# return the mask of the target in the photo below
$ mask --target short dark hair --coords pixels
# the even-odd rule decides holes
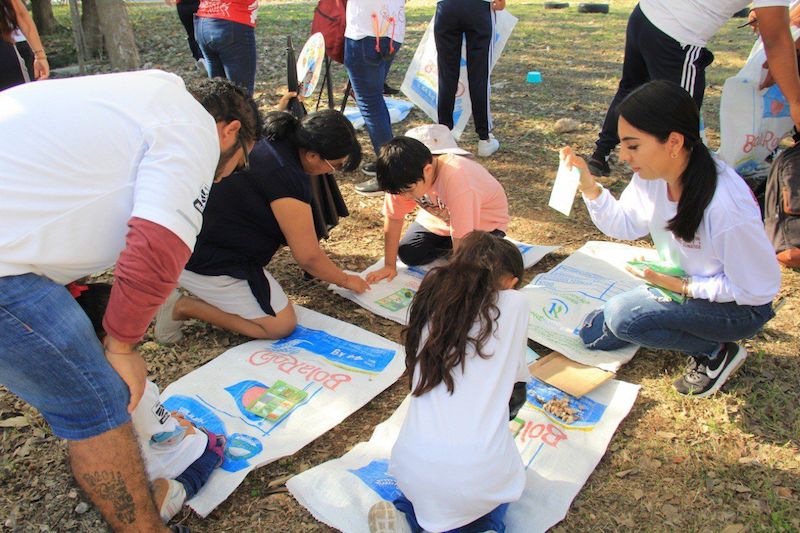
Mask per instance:
[[[416,183],[423,180],[423,170],[426,165],[432,163],[433,157],[429,149],[421,142],[410,137],[398,136],[383,145],[378,156],[376,163],[377,182],[382,190],[390,194],[399,194],[407,190]]]
[[[195,98],[214,118],[216,122],[230,122],[237,119],[241,124],[241,135],[244,140],[254,142],[261,138],[263,126],[263,120],[256,103],[243,86],[222,78],[207,78],[187,84],[187,89]]]

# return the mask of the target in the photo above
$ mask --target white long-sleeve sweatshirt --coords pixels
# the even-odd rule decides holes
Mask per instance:
[[[688,243],[674,236],[665,226],[675,216],[678,204],[668,198],[666,180],[644,180],[636,173],[617,201],[605,188],[595,200],[584,199],[593,221],[602,232],[611,237],[624,240],[638,239],[650,234],[662,259],[682,268],[691,279],[689,287],[693,296],[716,302],[735,302],[740,305],[761,305],[771,302],[780,288],[781,275],[774,251],[766,235],[758,206],[748,186],[736,172],[724,163],[717,160],[718,177],[716,190],[712,200],[706,209],[693,241]]]

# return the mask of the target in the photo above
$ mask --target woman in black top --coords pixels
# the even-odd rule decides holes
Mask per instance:
[[[309,114],[300,121],[284,111],[267,114],[264,138],[256,144],[250,155],[249,170],[243,170],[214,185],[205,208],[203,226],[193,253],[180,280],[180,285],[193,293],[197,298],[181,296],[176,291],[157,314],[155,336],[161,342],[174,342],[180,339],[181,320],[195,318],[250,337],[274,339],[289,336],[296,326],[296,316],[283,291],[265,267],[280,247],[287,244],[300,267],[319,279],[361,293],[370,287],[361,277],[346,273],[335,265],[320,248],[315,231],[311,208],[311,176],[337,171],[357,168],[361,158],[361,149],[351,124],[340,112],[329,110]]]

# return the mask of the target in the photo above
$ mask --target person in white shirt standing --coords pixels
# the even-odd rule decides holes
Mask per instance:
[[[631,241],[651,235],[662,262],[685,273],[679,277],[651,270],[629,267],[630,272],[649,283],[611,298],[603,308],[587,316],[579,335],[589,349],[615,349],[631,343],[651,348],[683,351],[693,356],[685,375],[673,383],[679,394],[706,397],[716,392],[748,356],[744,346],[735,342],[753,335],[774,315],[771,304],[780,287],[781,273],[765,231],[757,203],[746,183],[725,163],[713,157],[699,137],[699,113],[691,96],[675,83],[661,80],[650,82],[635,90],[619,106],[620,159],[628,163],[635,174],[618,201],[595,180],[586,163],[568,147],[562,149],[561,158],[581,171],[579,186],[593,222],[608,236]],[[672,298],[658,288],[673,292]]]
[[[705,69],[713,62],[714,56],[706,47],[707,42],[736,11],[746,8],[751,0],[641,0],[630,16],[627,27],[622,75],[618,89],[609,107],[594,151],[588,163],[595,175],[609,176],[608,156],[619,143],[617,131],[617,106],[630,92],[648,81],[662,79],[679,83],[693,98],[699,110],[702,106],[705,84]],[[756,0],[751,3],[757,17],[771,71],[790,106],[790,111],[795,123],[800,125],[800,88],[794,42],[789,29],[789,0]]]
[[[396,478],[401,495],[392,502],[380,501],[371,508],[368,521],[372,533],[459,532],[504,531],[504,517],[509,503],[518,500],[525,486],[524,466],[508,427],[510,398],[515,383],[530,381],[530,375],[525,360],[529,306],[527,299],[516,290],[524,273],[522,258],[518,249],[509,241],[482,231],[474,231],[466,236],[450,263],[432,270],[425,277],[411,305],[409,324],[405,334],[406,366],[411,376],[411,400],[405,420],[392,450],[388,472]]]
[[[243,89],[224,79],[204,80],[187,89],[179,76],[155,70],[45,81],[20,85],[0,92],[0,232],[0,384],[39,410],[56,436],[69,440],[70,465],[77,481],[114,531],[164,531],[149,491],[138,446],[131,425],[131,416],[144,392],[147,368],[136,347],[160,305],[174,288],[194,246],[211,185],[240,166],[247,166],[249,152],[260,135],[261,119],[256,104]],[[101,344],[89,319],[64,285],[115,265],[114,281],[102,326],[107,334]]]

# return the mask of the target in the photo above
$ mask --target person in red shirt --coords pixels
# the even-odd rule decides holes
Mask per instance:
[[[209,77],[224,77],[245,87],[252,96],[254,89],[257,59],[256,54],[255,29],[257,16],[258,0],[201,0],[199,8],[195,16],[195,37],[206,62],[206,67]]]

